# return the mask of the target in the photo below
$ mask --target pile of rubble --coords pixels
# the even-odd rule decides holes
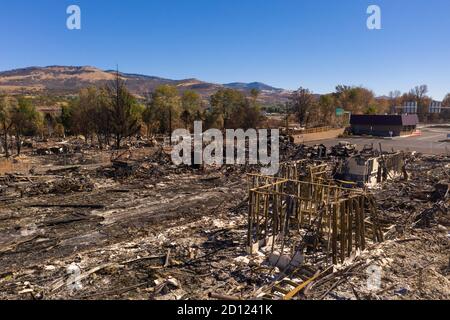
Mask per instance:
[[[27,194],[29,196],[33,196],[47,194],[53,194],[62,195],[74,192],[90,192],[94,190],[94,184],[90,178],[86,177],[73,177],[71,178],[66,178],[58,179],[35,183],[31,183],[23,188],[22,192]]]
[[[99,161],[92,155],[92,164],[49,168],[50,161],[60,161],[57,155],[40,156],[33,172],[5,175],[0,180],[4,192],[0,214],[0,299],[238,299],[285,298],[287,293],[298,288],[292,299],[449,299],[449,260],[450,244],[449,190],[450,158],[416,154],[406,157],[407,179],[400,177],[387,181],[371,190],[379,213],[376,222],[383,226],[385,242],[369,243],[365,250],[357,250],[343,261],[331,266],[312,251],[299,265],[300,273],[288,269],[283,261],[283,247],[262,246],[251,255],[248,247],[249,199],[246,173],[260,169],[256,166],[224,166],[220,168],[177,167],[173,165],[169,154],[161,148],[152,148],[119,157],[106,150],[98,159],[108,158],[108,162]],[[359,152],[350,145],[342,144],[329,150],[320,145],[312,147],[294,145],[287,140],[280,144],[282,159],[292,164],[295,160],[305,160],[306,168],[310,165],[325,166],[330,172],[336,161],[359,154],[378,156],[386,154],[368,146]],[[317,244],[316,229],[301,230],[306,245]],[[296,172],[300,180],[308,178],[311,172],[301,167]],[[329,179],[331,175],[319,173],[316,179]],[[377,278],[381,269],[381,283]]]
[[[295,144],[287,137],[283,135],[280,139],[280,157],[282,161],[291,161],[307,159],[324,159],[328,157],[327,148],[322,144],[312,146],[308,146],[301,144]]]
[[[401,179],[392,181],[383,185],[374,194],[381,209],[384,214],[385,221],[399,224],[418,223],[420,220],[429,226],[431,221],[436,217],[440,216],[444,219],[448,216],[449,198],[450,164],[450,158],[441,156],[427,156],[417,154],[411,155],[407,162],[406,169],[408,173],[408,180]]]

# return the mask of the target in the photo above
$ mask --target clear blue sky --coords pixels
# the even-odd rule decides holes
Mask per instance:
[[[278,87],[293,89],[303,85],[318,93],[331,92],[337,84],[363,85],[372,89],[380,96],[394,89],[405,91],[416,85],[424,83],[429,85],[431,96],[440,100],[450,89],[450,1],[446,0],[251,0],[70,0],[2,0],[0,4],[0,70],[32,66],[61,65],[90,65],[106,69],[114,68],[117,63],[124,72],[139,73],[177,79],[194,77],[206,81],[221,83],[240,81],[244,82],[259,81]],[[82,31],[70,31],[66,29],[66,7],[71,4],[80,5],[82,12]],[[378,4],[382,10],[382,30],[371,31],[366,28],[366,10],[369,4]]]

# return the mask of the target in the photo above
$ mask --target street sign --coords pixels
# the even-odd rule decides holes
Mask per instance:
[[[336,108],[336,116],[343,116],[345,112],[346,111],[342,108]]]

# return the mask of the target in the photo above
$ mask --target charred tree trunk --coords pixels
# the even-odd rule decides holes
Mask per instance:
[[[8,136],[7,132],[5,130],[4,136],[4,140],[3,144],[4,142],[5,156],[7,158],[9,158],[10,154],[9,153]]]
[[[16,141],[17,155],[20,155],[21,153],[21,138],[20,134],[16,134]]]

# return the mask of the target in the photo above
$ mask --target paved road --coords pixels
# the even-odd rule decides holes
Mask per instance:
[[[318,141],[306,143],[308,145],[323,144],[328,147],[334,146],[341,141],[347,141],[358,146],[358,148],[362,148],[365,145],[369,145],[373,143],[374,146],[378,148],[380,143],[381,143],[383,150],[392,150],[415,151],[426,154],[450,154],[450,142],[441,142],[447,138],[447,134],[450,134],[450,128],[430,128],[424,127],[419,129],[423,132],[421,136],[402,137],[395,137],[391,139],[365,138],[341,138]]]

